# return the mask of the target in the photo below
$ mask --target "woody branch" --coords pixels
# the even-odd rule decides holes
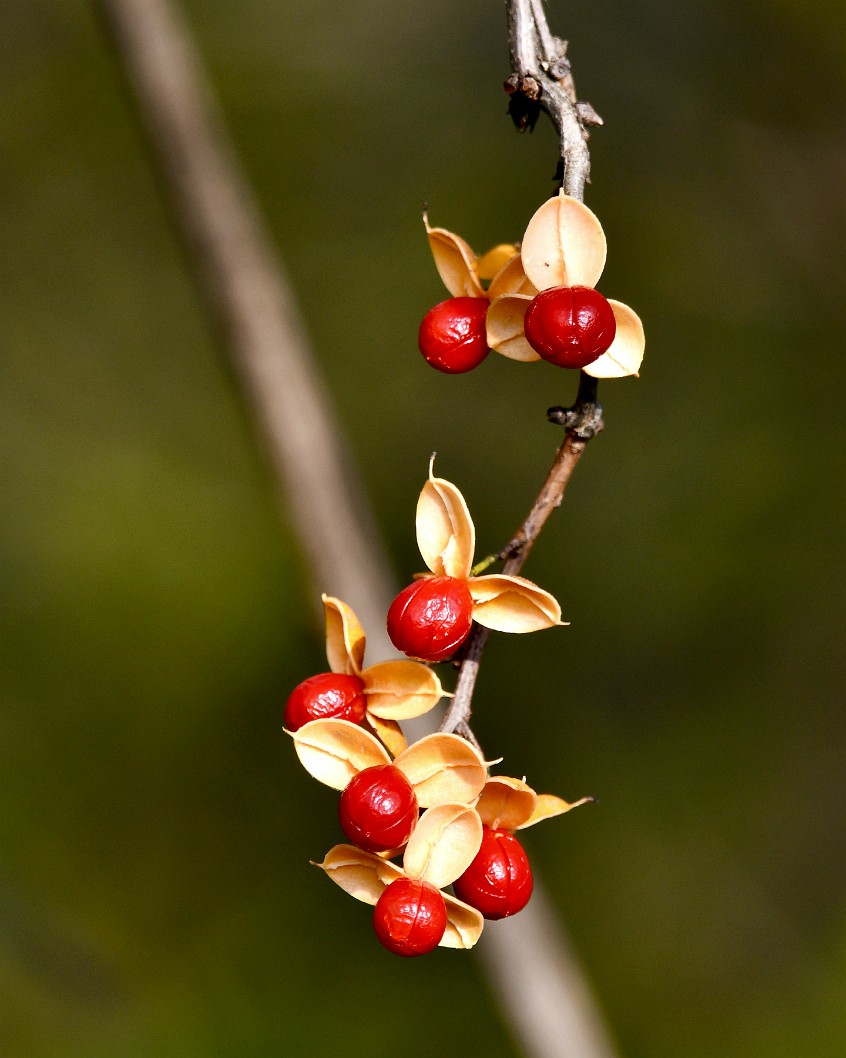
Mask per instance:
[[[570,63],[566,56],[567,43],[551,34],[540,0],[507,0],[507,20],[512,73],[505,85],[512,119],[519,130],[532,129],[541,109],[549,115],[559,133],[562,190],[581,201],[590,169],[587,124],[602,124],[591,106],[577,101]],[[524,521],[494,559],[504,559],[503,572],[512,575],[519,574],[536,539],[553,511],[561,505],[566,487],[588,441],[605,427],[597,394],[597,380],[581,371],[577,399],[572,407],[551,407],[547,414],[552,423],[564,426],[566,433],[547,475]],[[454,696],[443,720],[440,730],[459,733],[478,746],[470,724],[473,694],[489,632],[476,624],[463,649]]]

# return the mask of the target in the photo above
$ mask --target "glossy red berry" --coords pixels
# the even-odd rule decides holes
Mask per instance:
[[[466,638],[471,629],[473,601],[466,580],[445,576],[435,576],[415,581],[398,594],[389,608],[387,619],[388,632],[392,642],[400,650],[411,657],[431,662],[441,661],[451,656]]]
[[[287,730],[295,731],[311,720],[327,718],[343,719],[359,725],[364,719],[366,706],[363,681],[358,676],[331,673],[323,673],[309,678],[298,685],[290,695],[284,713],[284,724]]]
[[[531,303],[524,319],[524,333],[529,344],[542,358],[558,366],[569,368],[583,368],[599,358],[610,346],[616,334],[616,321],[609,301],[590,287],[574,286],[551,288],[537,295]]]
[[[525,851],[515,836],[509,831],[485,827],[480,850],[465,872],[454,882],[454,890],[459,899],[476,908],[486,919],[499,919],[515,914],[524,908],[530,898],[533,887],[532,871]]]
[[[447,923],[447,913],[443,895],[432,885],[424,881],[402,878],[396,880],[386,887],[375,906],[373,921],[375,932],[382,945],[390,951],[400,956],[411,957],[428,953],[437,947],[445,932]]]
[[[485,298],[457,297],[440,303],[429,310],[420,325],[418,340],[420,351],[430,365],[445,373],[464,373],[478,366],[488,354],[485,324],[488,302]]]
[[[339,804],[339,820],[346,836],[356,845],[370,852],[382,852],[401,847],[407,842],[418,820],[418,807],[416,795],[408,778],[395,766],[388,764],[375,766],[362,770],[350,781],[342,792]]]

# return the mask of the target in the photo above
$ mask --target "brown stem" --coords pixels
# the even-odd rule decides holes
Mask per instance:
[[[507,0],[507,17],[512,74],[505,86],[511,98],[511,114],[520,130],[534,125],[537,110],[545,109],[558,130],[561,147],[562,186],[565,193],[582,200],[590,168],[586,124],[602,124],[589,105],[578,103],[567,53],[567,43],[551,34],[541,0]],[[588,440],[603,429],[602,410],[597,397],[597,380],[581,372],[576,403],[570,408],[551,408],[548,413],[550,420],[565,427],[566,434],[545,481],[525,520],[498,555],[506,560],[502,572],[513,575],[519,573],[535,541],[553,510],[560,506],[568,482]],[[441,725],[443,732],[469,730],[472,700],[481,657],[488,638],[488,630],[476,625],[464,647],[455,693]]]
[[[554,459],[544,483],[528,515],[505,549],[509,556],[503,567],[503,573],[514,575],[520,572],[536,539],[552,512],[561,505],[567,484],[584,450],[586,441],[568,432]]]
[[[511,539],[499,553],[505,559],[503,572],[510,575],[519,574],[532,547],[552,512],[561,505],[567,485],[588,441],[603,428],[602,410],[596,399],[596,380],[582,373],[576,404],[570,409],[554,408],[548,414],[551,419],[566,426],[566,436],[558,450],[545,480],[526,517]],[[441,731],[462,733],[469,730],[473,695],[483,652],[490,632],[480,625],[475,625],[464,647],[455,693],[441,725]]]
[[[509,111],[518,129],[533,128],[540,110],[545,110],[559,133],[562,186],[566,193],[581,200],[590,171],[587,125],[601,125],[602,121],[589,104],[578,102],[567,53],[567,42],[555,37],[549,29],[541,0],[507,0],[507,17],[512,75],[504,84],[510,97]]]
[[[587,442],[604,428],[601,406],[597,398],[597,380],[582,372],[576,402],[572,408],[553,407],[546,413],[550,421],[566,427],[566,437],[558,451],[548,474],[526,518],[510,541],[499,553],[506,560],[502,572],[513,575],[519,573],[536,539],[552,512],[560,506],[566,486]]]

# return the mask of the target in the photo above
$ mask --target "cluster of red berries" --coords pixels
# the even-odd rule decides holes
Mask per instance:
[[[560,367],[580,369],[597,378],[621,377],[636,374],[644,353],[643,325],[636,313],[621,302],[609,300],[595,290],[606,260],[606,239],[598,219],[582,202],[562,193],[544,203],[532,216],[520,244],[500,244],[479,257],[461,237],[446,229],[431,227],[425,214],[424,222],[435,265],[451,297],[428,311],[419,329],[419,347],[428,364],[445,373],[464,373],[479,365],[492,349],[510,359],[529,363],[541,359]]]
[[[379,856],[394,855],[408,843],[420,818],[418,800],[412,782],[396,764],[387,763],[369,766],[355,774],[343,788],[338,805],[339,824],[347,838],[357,848]],[[513,915],[524,907],[532,893],[532,873],[525,852],[513,834],[504,829],[482,825],[480,845],[468,867],[453,881],[456,897],[491,920]],[[447,908],[442,893],[426,880],[401,877],[388,884],[376,902],[373,923],[378,939],[389,951],[406,957],[424,954],[439,946],[447,926]],[[359,676],[329,672],[310,677],[293,689],[285,709],[285,728],[297,733],[319,721],[342,721],[343,725],[364,725],[366,710],[365,682]],[[456,642],[454,633],[442,638],[427,631],[423,618],[409,625],[421,637],[411,642],[399,636],[409,651],[420,656],[432,651],[440,657],[446,648],[436,644]],[[411,588],[437,580],[463,585],[457,578],[444,577],[415,582]],[[392,605],[405,613],[409,607],[401,602],[408,589]],[[398,635],[388,616],[393,638]],[[449,598],[449,583],[441,589]],[[445,624],[442,613],[438,629]],[[467,628],[471,624],[467,609]]]
[[[342,793],[339,804],[339,816],[342,829],[353,844],[366,851],[383,854],[402,847],[407,843],[418,820],[418,805],[412,785],[402,772],[392,764],[366,769],[353,778]],[[526,853],[514,835],[503,829],[492,829],[483,825],[481,845],[469,866],[453,883],[456,896],[488,919],[500,919],[521,911],[531,896],[533,885],[532,873]],[[428,881],[404,877],[396,879],[386,886],[375,906],[373,923],[378,939],[390,951],[401,956],[415,956],[430,952],[441,943],[447,924],[446,904],[440,891]]]
[[[408,746],[399,723],[430,711],[443,698],[443,688],[431,665],[450,659],[468,638],[474,623],[498,631],[525,633],[562,625],[560,606],[552,595],[523,577],[486,571],[493,558],[474,565],[475,528],[462,494],[452,483],[434,476],[432,464],[417,503],[416,538],[427,569],[397,595],[387,613],[390,640],[407,658],[364,667],[365,635],[353,611],[338,599],[324,596],[328,671],[304,680],[290,693],[284,719],[300,761],[314,778],[340,792],[337,817],[349,843],[333,846],[318,866],[352,897],[374,906],[373,927],[386,949],[402,956],[418,956],[440,946],[469,949],[479,938],[485,919],[502,919],[524,908],[533,890],[532,869],[515,832],[576,806],[551,795],[538,795],[522,779],[488,775],[488,765],[475,747],[455,734],[437,733]],[[610,302],[594,290],[605,263],[605,239],[598,221],[582,203],[561,194],[542,205],[531,218],[521,245],[503,244],[478,257],[461,237],[424,221],[435,263],[451,297],[428,312],[420,327],[419,346],[428,363],[445,373],[463,373],[481,364],[491,350],[523,363],[540,359],[604,378],[635,374],[643,356],[643,327],[635,312],[618,302]]]
[[[467,870],[454,881],[453,888],[456,896],[466,904],[477,909],[486,920],[497,920],[516,914],[526,906],[532,894],[533,880],[530,864],[522,846],[511,832],[483,827],[482,845]],[[375,905],[373,923],[376,934],[383,946],[395,954],[410,957],[429,953],[440,944],[447,927],[447,910],[443,895],[433,884],[416,879],[401,878],[389,883]]]
[[[512,831],[574,807],[558,798],[538,795],[522,780],[487,776],[487,765],[474,748],[456,735],[436,734],[422,739],[390,761],[384,749],[373,736],[346,721],[331,719],[311,721],[293,735],[298,755],[313,777],[341,791],[338,809],[340,825],[350,844],[335,846],[319,866],[352,895],[374,905],[373,926],[379,940],[390,952],[407,957],[425,954],[439,945],[470,948],[479,936],[484,919],[501,919],[521,911],[531,897],[533,882],[528,857]],[[402,854],[402,869],[389,861]],[[455,895],[441,891],[451,883]]]
[[[440,945],[469,948],[480,934],[483,918],[500,919],[522,910],[533,891],[530,862],[512,831],[572,807],[558,798],[540,798],[521,780],[500,777],[488,779],[486,762],[467,741],[454,734],[433,734],[408,747],[397,722],[430,710],[445,693],[429,664],[448,660],[467,638],[474,621],[502,631],[527,632],[561,625],[559,604],[550,594],[524,578],[502,574],[474,575],[475,528],[463,497],[454,484],[433,475],[432,466],[418,501],[416,527],[422,557],[430,570],[400,592],[389,608],[386,625],[393,644],[410,658],[364,667],[365,635],[353,611],[338,599],[324,597],[329,671],[307,678],[292,691],[285,708],[285,725],[305,766],[314,777],[340,791],[339,824],[351,845],[336,846],[321,866],[348,892],[375,905],[373,924],[379,941],[390,951],[403,956],[421,955]],[[402,854],[404,869],[388,862]],[[441,891],[453,884],[455,896]]]
[[[473,746],[453,734],[432,734],[400,752],[393,760],[376,737],[348,721],[331,718],[309,721],[292,734],[299,758],[315,778],[339,790],[338,814],[340,825],[350,844],[335,846],[320,866],[349,893],[375,906],[373,922],[378,939],[390,952],[407,957],[425,954],[439,945],[470,948],[481,932],[483,920],[503,918],[523,909],[532,892],[532,876],[526,855],[511,830],[572,807],[558,798],[540,798],[521,780],[487,776],[487,764]],[[402,869],[389,861],[400,854],[403,858]],[[455,895],[441,891],[454,884]]]
[[[493,557],[474,565],[475,528],[462,494],[452,483],[434,476],[432,463],[418,500],[415,533],[427,569],[397,595],[387,613],[390,640],[407,658],[364,667],[365,635],[353,611],[339,600],[324,595],[328,671],[304,680],[290,693],[284,719],[300,761],[314,778],[340,792],[337,816],[348,843],[334,846],[318,866],[351,896],[374,907],[373,928],[385,949],[402,956],[418,956],[440,946],[468,949],[476,943],[486,919],[502,919],[523,910],[532,893],[532,868],[515,832],[591,799],[569,803],[553,795],[537,794],[522,779],[488,775],[488,765],[471,742],[451,733],[430,734],[408,747],[399,722],[424,714],[445,695],[431,665],[450,659],[468,638],[474,623],[498,631],[525,633],[562,625],[560,606],[553,596],[528,580],[508,573],[485,573]],[[521,245],[503,244],[478,257],[460,236],[424,222],[437,269],[451,297],[427,312],[419,331],[419,348],[429,364],[446,373],[462,373],[477,367],[492,349],[519,362],[542,360],[604,378],[636,374],[644,352],[643,324],[632,310],[595,292],[605,261],[605,238],[598,220],[581,202],[562,194],[543,204],[531,218]]]
[[[342,829],[353,844],[370,852],[383,853],[406,844],[417,821],[417,801],[411,784],[398,768],[388,765],[372,767],[358,774],[343,791],[338,808]],[[487,919],[502,919],[523,909],[531,896],[533,885],[532,873],[526,853],[515,836],[505,829],[492,829],[483,825],[481,845],[470,865],[454,882],[454,892],[463,902],[475,908]],[[398,879],[387,887],[377,903],[374,922],[377,934],[384,946],[398,954],[409,955],[423,954],[440,944],[446,925],[446,912],[443,900],[433,886],[414,887],[411,879]],[[412,907],[422,908],[423,922],[408,913]],[[436,914],[432,909],[440,900],[440,908]]]
[[[580,369],[594,362],[609,349],[616,335],[616,320],[608,299],[588,286],[551,287],[535,296],[526,312],[524,323],[526,341],[541,358],[559,367]],[[464,373],[478,366],[489,353],[486,329],[487,299],[456,296],[431,308],[421,323],[418,342],[421,353],[430,365],[445,373]]]

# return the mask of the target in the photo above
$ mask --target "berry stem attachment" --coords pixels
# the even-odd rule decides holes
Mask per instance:
[[[575,404],[571,407],[566,408],[559,406],[548,409],[547,417],[550,422],[563,426],[578,439],[584,442],[592,438],[604,428],[603,411],[598,398],[598,380],[582,371],[580,375],[579,388]]]
[[[561,505],[567,485],[588,441],[603,429],[602,409],[597,397],[597,380],[581,371],[576,403],[570,408],[549,409],[549,419],[564,426],[566,431],[565,438],[558,450],[545,480],[528,514],[509,542],[498,552],[497,557],[506,559],[502,572],[511,575],[519,574],[534,543],[552,512]],[[461,664],[453,698],[440,727],[443,732],[456,732],[478,746],[470,726],[472,699],[481,659],[489,634],[488,629],[475,624],[463,647]]]
[[[496,562],[504,558],[501,551],[489,555],[479,561],[470,571],[470,577],[474,577],[478,576]]]

